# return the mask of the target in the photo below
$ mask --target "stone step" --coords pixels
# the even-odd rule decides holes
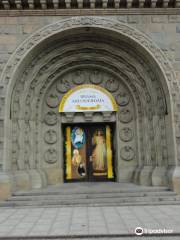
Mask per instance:
[[[39,189],[27,191],[23,191],[13,192],[12,196],[23,196],[48,195],[60,195],[85,194],[93,194],[104,193],[102,194],[109,193],[128,193],[126,194],[133,193],[140,193],[144,192],[148,193],[155,192],[153,193],[165,192],[174,193],[168,189],[170,188],[164,187],[143,187],[141,188],[134,189],[129,188],[125,189],[112,189],[108,188],[104,189],[93,189],[89,188],[84,190],[84,189],[61,189],[62,188],[56,189],[51,188],[47,189]]]
[[[160,197],[175,196],[177,195],[173,192],[169,191],[165,191],[161,192],[143,192],[137,193],[139,192],[131,193],[99,193],[87,194],[83,193],[71,194],[65,194],[59,195],[61,194],[41,195],[14,195],[10,198],[7,200],[12,201],[17,201],[15,200],[24,201],[31,201],[40,199],[44,199],[44,198],[48,200],[53,199],[59,199],[63,200],[68,199],[66,200],[73,199],[88,199],[107,198],[120,198],[129,197],[134,198],[139,197]]]
[[[148,196],[144,197],[136,197],[130,198],[132,197],[110,198],[105,198],[107,197],[101,198],[87,198],[81,199],[83,198],[74,199],[76,198],[68,199],[62,199],[54,198],[48,199],[41,197],[43,198],[37,199],[32,199],[28,200],[24,199],[14,200],[11,199],[3,203],[6,205],[11,204],[14,206],[26,206],[30,205],[34,206],[47,205],[60,205],[58,206],[65,205],[83,205],[88,204],[86,205],[93,204],[114,204],[131,203],[131,205],[132,205],[139,202],[144,202],[154,204],[154,202],[166,202],[164,201],[179,202],[180,204],[180,200],[176,198],[176,196],[151,197]]]
[[[0,207],[52,207],[56,207],[83,206],[89,206],[87,207],[96,206],[136,206],[143,205],[141,206],[152,205],[150,206],[159,205],[180,205],[180,201],[179,200],[165,199],[158,200],[160,199],[145,201],[144,199],[141,201],[116,201],[108,201],[110,202],[105,201],[101,202],[103,201],[96,202],[76,201],[67,202],[69,201],[24,201],[23,203],[20,201],[16,201],[12,202],[8,201],[1,203],[0,202]]]
[[[26,206],[31,207],[38,207],[42,206],[46,207],[51,206],[92,206],[106,206],[147,205],[180,204],[180,199],[175,193],[171,191],[166,187],[154,187],[138,186],[134,184],[103,183],[72,183],[70,184],[63,184],[56,186],[49,186],[43,189],[36,189],[29,191],[14,192],[11,198],[4,202],[0,203],[0,207],[21,207]]]

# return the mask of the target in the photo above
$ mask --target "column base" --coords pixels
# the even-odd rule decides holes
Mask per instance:
[[[151,166],[143,166],[145,167],[141,170],[140,175],[140,179],[139,177],[140,181],[140,185],[149,186],[153,185],[152,184],[152,177],[153,167]]]
[[[14,177],[16,188],[16,190],[30,190],[32,186],[31,183],[31,179],[29,174],[24,170],[25,171],[18,171],[14,172]]]
[[[48,185],[54,185],[60,183],[64,182],[63,181],[63,172],[61,168],[46,168],[48,169],[44,169],[44,170],[47,175],[47,181]]]
[[[168,180],[168,185],[171,190],[173,190],[173,175],[175,168],[175,166],[169,166],[168,169],[168,174],[167,172]]]
[[[12,185],[11,178],[7,173],[1,172],[0,175],[0,200],[4,200],[8,199],[11,195],[12,189]]]
[[[47,180],[47,176],[45,172],[41,169],[36,170],[38,171],[41,176],[42,183],[42,187],[46,187],[48,184]]]
[[[176,166],[173,173],[172,179],[172,183],[174,192],[177,192],[175,193],[180,194],[180,166]]]
[[[40,173],[35,169],[30,169],[32,170],[28,170],[28,172],[30,176],[32,189],[39,189],[43,187],[43,180]]]
[[[135,169],[135,167],[134,166],[130,167],[127,167],[123,166],[125,167],[120,167],[119,169],[118,178],[118,182],[132,182],[133,180],[133,176]]]
[[[155,168],[152,174],[152,185],[155,186],[167,186],[168,184],[167,169],[165,166],[159,166],[155,167]]]
[[[135,170],[134,172],[133,181],[135,184],[140,184],[140,174],[142,170],[143,166],[138,166]]]

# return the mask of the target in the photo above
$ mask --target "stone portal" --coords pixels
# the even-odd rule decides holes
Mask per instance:
[[[140,33],[126,25],[105,19],[92,17],[86,18],[77,17],[73,19],[67,19],[43,29],[22,44],[9,62],[3,76],[4,81],[9,84],[6,103],[5,140],[4,160],[3,167],[6,177],[14,188],[21,189],[40,188],[49,184],[56,184],[63,181],[64,167],[64,157],[63,153],[64,143],[63,127],[65,123],[75,123],[84,121],[104,123],[114,122],[114,135],[112,140],[114,148],[114,171],[118,182],[133,182],[145,185],[163,186],[172,184],[172,171],[177,164],[173,120],[173,107],[170,93],[173,81],[173,73],[169,65],[169,73],[165,72],[168,63],[158,48],[149,40]],[[60,114],[58,108],[63,97],[69,90],[83,84],[92,84],[103,88],[112,95],[117,104],[117,113],[100,112],[92,113],[80,113],[73,115],[72,113]],[[175,183],[178,187],[178,168],[176,168]],[[167,78],[172,81],[167,82]],[[159,63],[155,62],[158,58]]]

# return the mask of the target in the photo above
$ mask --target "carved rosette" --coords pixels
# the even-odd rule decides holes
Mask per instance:
[[[55,130],[49,129],[51,130],[46,131],[44,135],[44,141],[49,144],[53,144],[57,142],[57,134]]]
[[[114,92],[118,90],[119,86],[119,82],[115,79],[114,78],[110,78],[106,83],[106,86],[107,90],[111,91],[109,92]]]
[[[76,71],[73,77],[73,79],[72,79],[75,84],[79,85],[84,83],[85,81],[85,75],[83,71],[79,70],[77,71]]]
[[[49,107],[54,108],[58,106],[59,102],[58,96],[55,94],[52,93],[47,97],[46,102]]]
[[[133,133],[132,129],[131,129],[128,127],[124,127],[124,128],[120,130],[119,135],[121,140],[125,142],[131,141],[133,138]]]
[[[128,92],[122,91],[124,92],[120,92],[116,97],[116,101],[119,106],[124,106],[128,105],[128,104],[130,100],[130,96],[126,93]]]
[[[133,159],[135,155],[134,150],[133,151],[132,147],[128,146],[123,146],[125,147],[121,148],[120,153],[121,158],[126,161],[129,161],[133,160]]]
[[[51,148],[47,150],[44,155],[44,159],[46,163],[52,164],[57,162],[57,157],[58,159],[57,154],[57,153],[56,149],[52,148]]]
[[[128,123],[132,121],[133,117],[131,111],[128,109],[126,108],[122,110],[119,112],[119,118],[120,122],[124,123]]]
[[[66,93],[70,88],[70,84],[67,80],[63,79],[60,79],[57,83],[56,87],[59,92],[62,93]]]
[[[102,73],[101,73],[97,70],[93,70],[95,71],[92,71],[89,78],[90,82],[94,84],[98,84],[102,83],[103,79],[102,77]]]
[[[55,112],[51,111],[47,112],[44,118],[45,123],[48,125],[55,125],[57,122],[57,116]]]

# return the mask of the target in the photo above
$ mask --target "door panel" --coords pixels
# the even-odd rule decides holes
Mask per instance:
[[[112,128],[108,125],[78,125],[74,126],[67,126],[65,129],[65,180],[88,181],[101,181],[112,180],[114,179],[113,166],[112,141]]]

